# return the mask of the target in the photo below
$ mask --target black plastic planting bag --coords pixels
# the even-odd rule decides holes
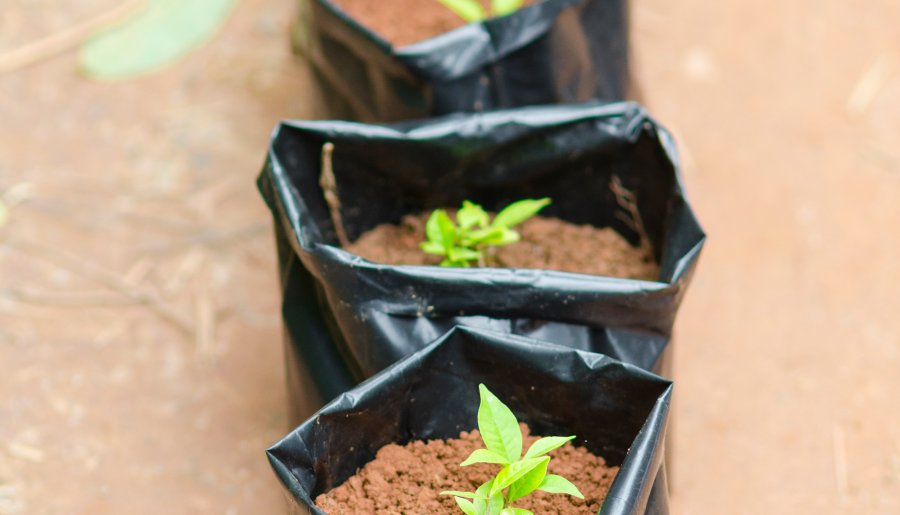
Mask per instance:
[[[591,99],[622,100],[629,94],[628,0],[542,0],[510,15],[470,24],[419,43],[396,48],[370,29],[363,26],[329,0],[301,0],[300,17],[295,34],[295,50],[309,61],[319,82],[331,118],[386,122],[453,113],[534,105],[586,101]]]
[[[292,414],[296,423],[327,401],[439,336],[455,325],[475,326],[528,336],[596,352],[666,375],[666,353],[675,316],[705,238],[682,193],[673,141],[636,103],[616,103],[542,107],[455,116],[394,126],[378,126],[344,122],[284,122],[275,132],[259,185],[274,214],[283,290]],[[397,266],[371,263],[336,246],[335,232],[319,184],[320,151],[326,140],[334,143],[334,169],[345,228],[351,241],[378,224],[399,221],[403,215],[461,203],[466,198],[494,210],[520,198],[552,197],[553,203],[541,213],[579,224],[610,226],[636,244],[639,236],[617,217],[619,210],[608,184],[614,174],[634,194],[661,269],[659,281],[631,280],[545,270]]]
[[[671,382],[604,356],[503,333],[456,328],[436,341],[336,399],[268,450],[269,461],[290,495],[294,512],[322,514],[312,503],[316,496],[342,484],[375,456],[383,445],[420,440],[454,438],[477,427],[478,383],[483,383],[512,409],[520,421],[528,424],[535,435],[576,434],[575,444],[605,458],[609,465],[621,466],[600,514],[668,514],[668,498],[663,448],[672,386]]]

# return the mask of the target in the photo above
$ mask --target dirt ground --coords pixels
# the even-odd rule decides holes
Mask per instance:
[[[0,514],[157,513],[280,513],[285,504],[262,451],[287,430],[274,254],[269,217],[253,185],[272,126],[281,117],[315,117],[317,103],[304,70],[290,57],[287,32],[295,7],[293,0],[242,0],[215,40],[163,73],[127,82],[92,82],[76,75],[74,52],[0,76],[0,188],[11,219],[0,231]],[[635,67],[651,110],[675,132],[682,144],[687,188],[710,238],[677,325],[673,509],[682,514],[900,513],[900,255],[900,30],[900,2],[883,0],[858,3],[835,0],[633,1]],[[4,0],[0,22],[0,55],[115,7],[119,0]]]

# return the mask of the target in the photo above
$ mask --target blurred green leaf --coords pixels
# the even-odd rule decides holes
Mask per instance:
[[[229,14],[236,0],[149,0],[148,6],[123,22],[100,32],[87,41],[81,49],[79,63],[81,71],[89,76],[99,78],[124,78],[156,71],[170,64],[210,38]]]
[[[492,16],[503,16],[516,11],[522,6],[523,0],[491,0],[492,12]]]
[[[492,225],[510,228],[515,226],[535,215],[552,202],[548,197],[541,199],[526,199],[518,201],[504,208],[493,220]]]
[[[558,493],[571,495],[580,499],[584,499],[583,495],[576,486],[562,476],[548,474],[537,489],[549,493]]]
[[[484,9],[477,0],[439,0],[443,5],[447,7],[467,22],[473,22],[481,20],[487,17]]]

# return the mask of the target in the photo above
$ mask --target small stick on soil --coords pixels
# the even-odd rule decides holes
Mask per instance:
[[[43,260],[70,271],[80,276],[104,286],[124,296],[137,304],[143,305],[174,326],[187,336],[193,336],[192,324],[178,311],[171,307],[156,296],[148,292],[134,290],[122,278],[79,257],[61,252],[45,245],[18,239],[9,238],[6,242],[9,246],[24,253]]]
[[[636,196],[633,192],[625,188],[618,176],[614,175],[611,178],[609,187],[615,196],[617,202],[621,208],[625,210],[628,214],[617,212],[616,217],[638,234],[640,241],[640,247],[648,260],[653,260],[653,255],[652,246],[647,232],[644,225],[638,208]]]
[[[37,290],[23,287],[0,290],[2,294],[22,303],[61,307],[83,307],[87,306],[100,307],[120,307],[124,305],[141,305],[139,301],[116,294],[103,291],[84,291],[62,292]]]
[[[849,495],[846,449],[845,435],[841,425],[834,425],[834,456],[835,466],[836,486],[838,495],[841,500],[845,500]]]
[[[323,191],[324,197],[329,209],[330,215],[338,241],[342,247],[346,248],[350,246],[350,243],[344,228],[340,211],[341,206],[338,194],[336,180],[333,171],[333,157],[334,145],[330,142],[326,142],[322,148],[322,159],[320,181],[320,185]]]
[[[135,255],[143,255],[156,256],[180,251],[187,247],[201,245],[211,248],[215,248],[228,245],[234,242],[265,235],[271,223],[265,223],[254,223],[228,231],[204,230],[190,236],[158,245],[146,246],[136,250]]]
[[[196,353],[201,356],[212,356],[215,352],[215,337],[216,313],[208,283],[204,281],[199,287],[196,292],[195,300],[196,340]]]

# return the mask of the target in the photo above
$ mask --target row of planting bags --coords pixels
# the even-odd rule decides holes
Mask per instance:
[[[672,387],[669,371],[673,323],[705,238],[685,198],[674,141],[637,103],[594,100],[619,100],[629,91],[626,0],[545,0],[508,16],[475,23],[414,45],[395,49],[326,0],[303,0],[295,44],[315,72],[334,117],[387,123],[419,116],[424,119],[386,125],[338,121],[288,121],[277,126],[258,185],[274,216],[282,291],[290,417],[299,426],[268,451],[270,461],[289,494],[294,512],[322,514],[312,500],[354,475],[383,445],[420,439],[453,438],[475,426],[479,383],[487,383],[536,434],[576,434],[577,442],[620,468],[601,514],[669,513],[664,446]],[[322,146],[334,143],[333,174],[338,186],[341,218],[350,241],[381,223],[397,223],[403,215],[474,201],[493,211],[521,198],[551,197],[554,203],[542,213],[578,224],[611,227],[635,245],[640,237],[623,219],[609,184],[614,175],[634,194],[661,273],[656,281],[612,278],[547,270],[397,266],[373,263],[340,248],[320,182]]]

